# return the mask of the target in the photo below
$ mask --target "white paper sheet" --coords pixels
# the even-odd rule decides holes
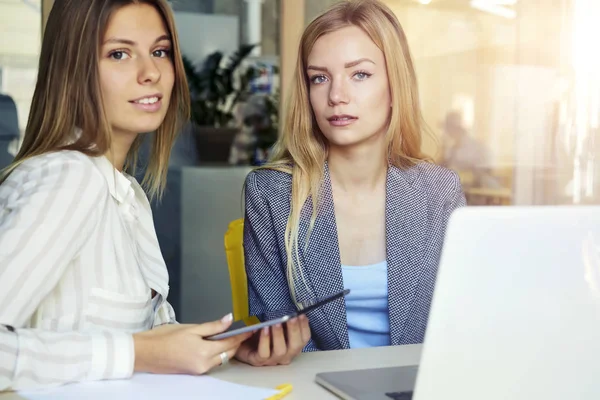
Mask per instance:
[[[91,382],[72,384],[36,391],[24,391],[18,392],[19,396],[29,400],[124,400],[134,399],[153,400],[176,399],[213,400],[263,400],[277,393],[276,389],[262,388],[235,384],[207,376],[167,375],[141,374],[135,374],[130,380],[118,380]]]

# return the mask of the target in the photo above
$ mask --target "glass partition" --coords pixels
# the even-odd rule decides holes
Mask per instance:
[[[598,128],[600,84],[600,59],[592,44],[599,35],[600,2],[592,0],[499,0],[386,0],[387,4],[395,11],[406,32],[417,70],[424,115],[431,131],[424,144],[424,150],[438,162],[452,168],[460,175],[470,205],[534,205],[599,203],[599,164],[600,139]]]

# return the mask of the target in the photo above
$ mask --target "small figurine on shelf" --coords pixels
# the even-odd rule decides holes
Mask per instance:
[[[241,106],[241,117],[243,124],[241,129],[237,134],[233,141],[229,159],[229,163],[233,165],[261,165],[267,160],[270,149],[277,139],[277,124],[278,118],[277,95],[270,96],[264,95],[254,95],[248,99],[246,103]]]

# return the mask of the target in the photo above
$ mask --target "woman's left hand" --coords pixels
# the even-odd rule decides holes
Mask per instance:
[[[242,343],[235,356],[239,360],[245,363],[255,366],[264,366],[285,365],[290,364],[293,358],[300,354],[302,350],[311,338],[311,334],[308,319],[305,314],[287,321],[285,328],[280,324],[264,328],[249,339]]]

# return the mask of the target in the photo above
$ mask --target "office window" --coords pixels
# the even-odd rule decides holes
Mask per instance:
[[[17,106],[20,131],[24,133],[36,80],[38,61],[41,44],[41,0],[0,0],[0,7],[0,62],[0,91],[12,97]]]
[[[595,0],[522,0],[510,2],[443,1],[419,2],[410,0],[384,0],[396,13],[406,33],[416,68],[424,116],[429,126],[437,135],[437,140],[425,140],[424,151],[440,162],[447,164],[461,176],[469,205],[524,205],[591,204],[600,201],[600,163],[597,156],[600,150],[600,58],[592,49],[600,31],[597,21],[600,14],[600,2]]]

